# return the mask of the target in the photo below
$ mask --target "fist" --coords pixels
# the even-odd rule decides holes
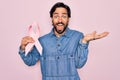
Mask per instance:
[[[27,37],[23,37],[21,41],[21,49],[24,50],[25,50],[26,45],[30,43],[34,43],[35,42],[33,38],[29,36],[25,36]]]

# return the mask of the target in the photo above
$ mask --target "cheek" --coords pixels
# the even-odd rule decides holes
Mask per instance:
[[[67,24],[69,21],[69,19],[65,19],[65,20],[62,21]]]
[[[52,23],[55,24],[58,22],[56,20],[52,20]]]
[[[68,24],[69,22],[69,20],[68,20],[64,22],[64,24]]]

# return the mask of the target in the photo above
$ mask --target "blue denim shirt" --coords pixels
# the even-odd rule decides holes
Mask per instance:
[[[56,36],[53,31],[53,28],[52,31],[50,33],[43,36],[39,38],[39,40],[43,48],[42,53],[42,55],[40,55],[36,48],[37,47],[33,47],[33,48],[25,57],[25,52],[24,52],[20,50],[19,49],[19,53],[25,64],[27,64],[29,66],[35,65],[37,61],[41,60],[40,61],[42,74],[42,80],[80,80],[77,70],[78,68],[82,68],[85,64],[87,60],[88,52],[88,43],[86,44],[82,43],[81,40],[84,36],[83,37],[83,33],[67,28],[65,34],[60,37],[56,37]]]

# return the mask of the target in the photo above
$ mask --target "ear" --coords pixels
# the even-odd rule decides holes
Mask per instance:
[[[70,20],[70,18],[68,18],[68,23]]]

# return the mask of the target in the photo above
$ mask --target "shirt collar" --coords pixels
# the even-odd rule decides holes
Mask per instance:
[[[68,37],[69,39],[70,35],[70,30],[67,26],[66,31],[63,36]],[[54,32],[54,28],[53,27],[50,33],[51,38],[52,36],[56,36]]]

